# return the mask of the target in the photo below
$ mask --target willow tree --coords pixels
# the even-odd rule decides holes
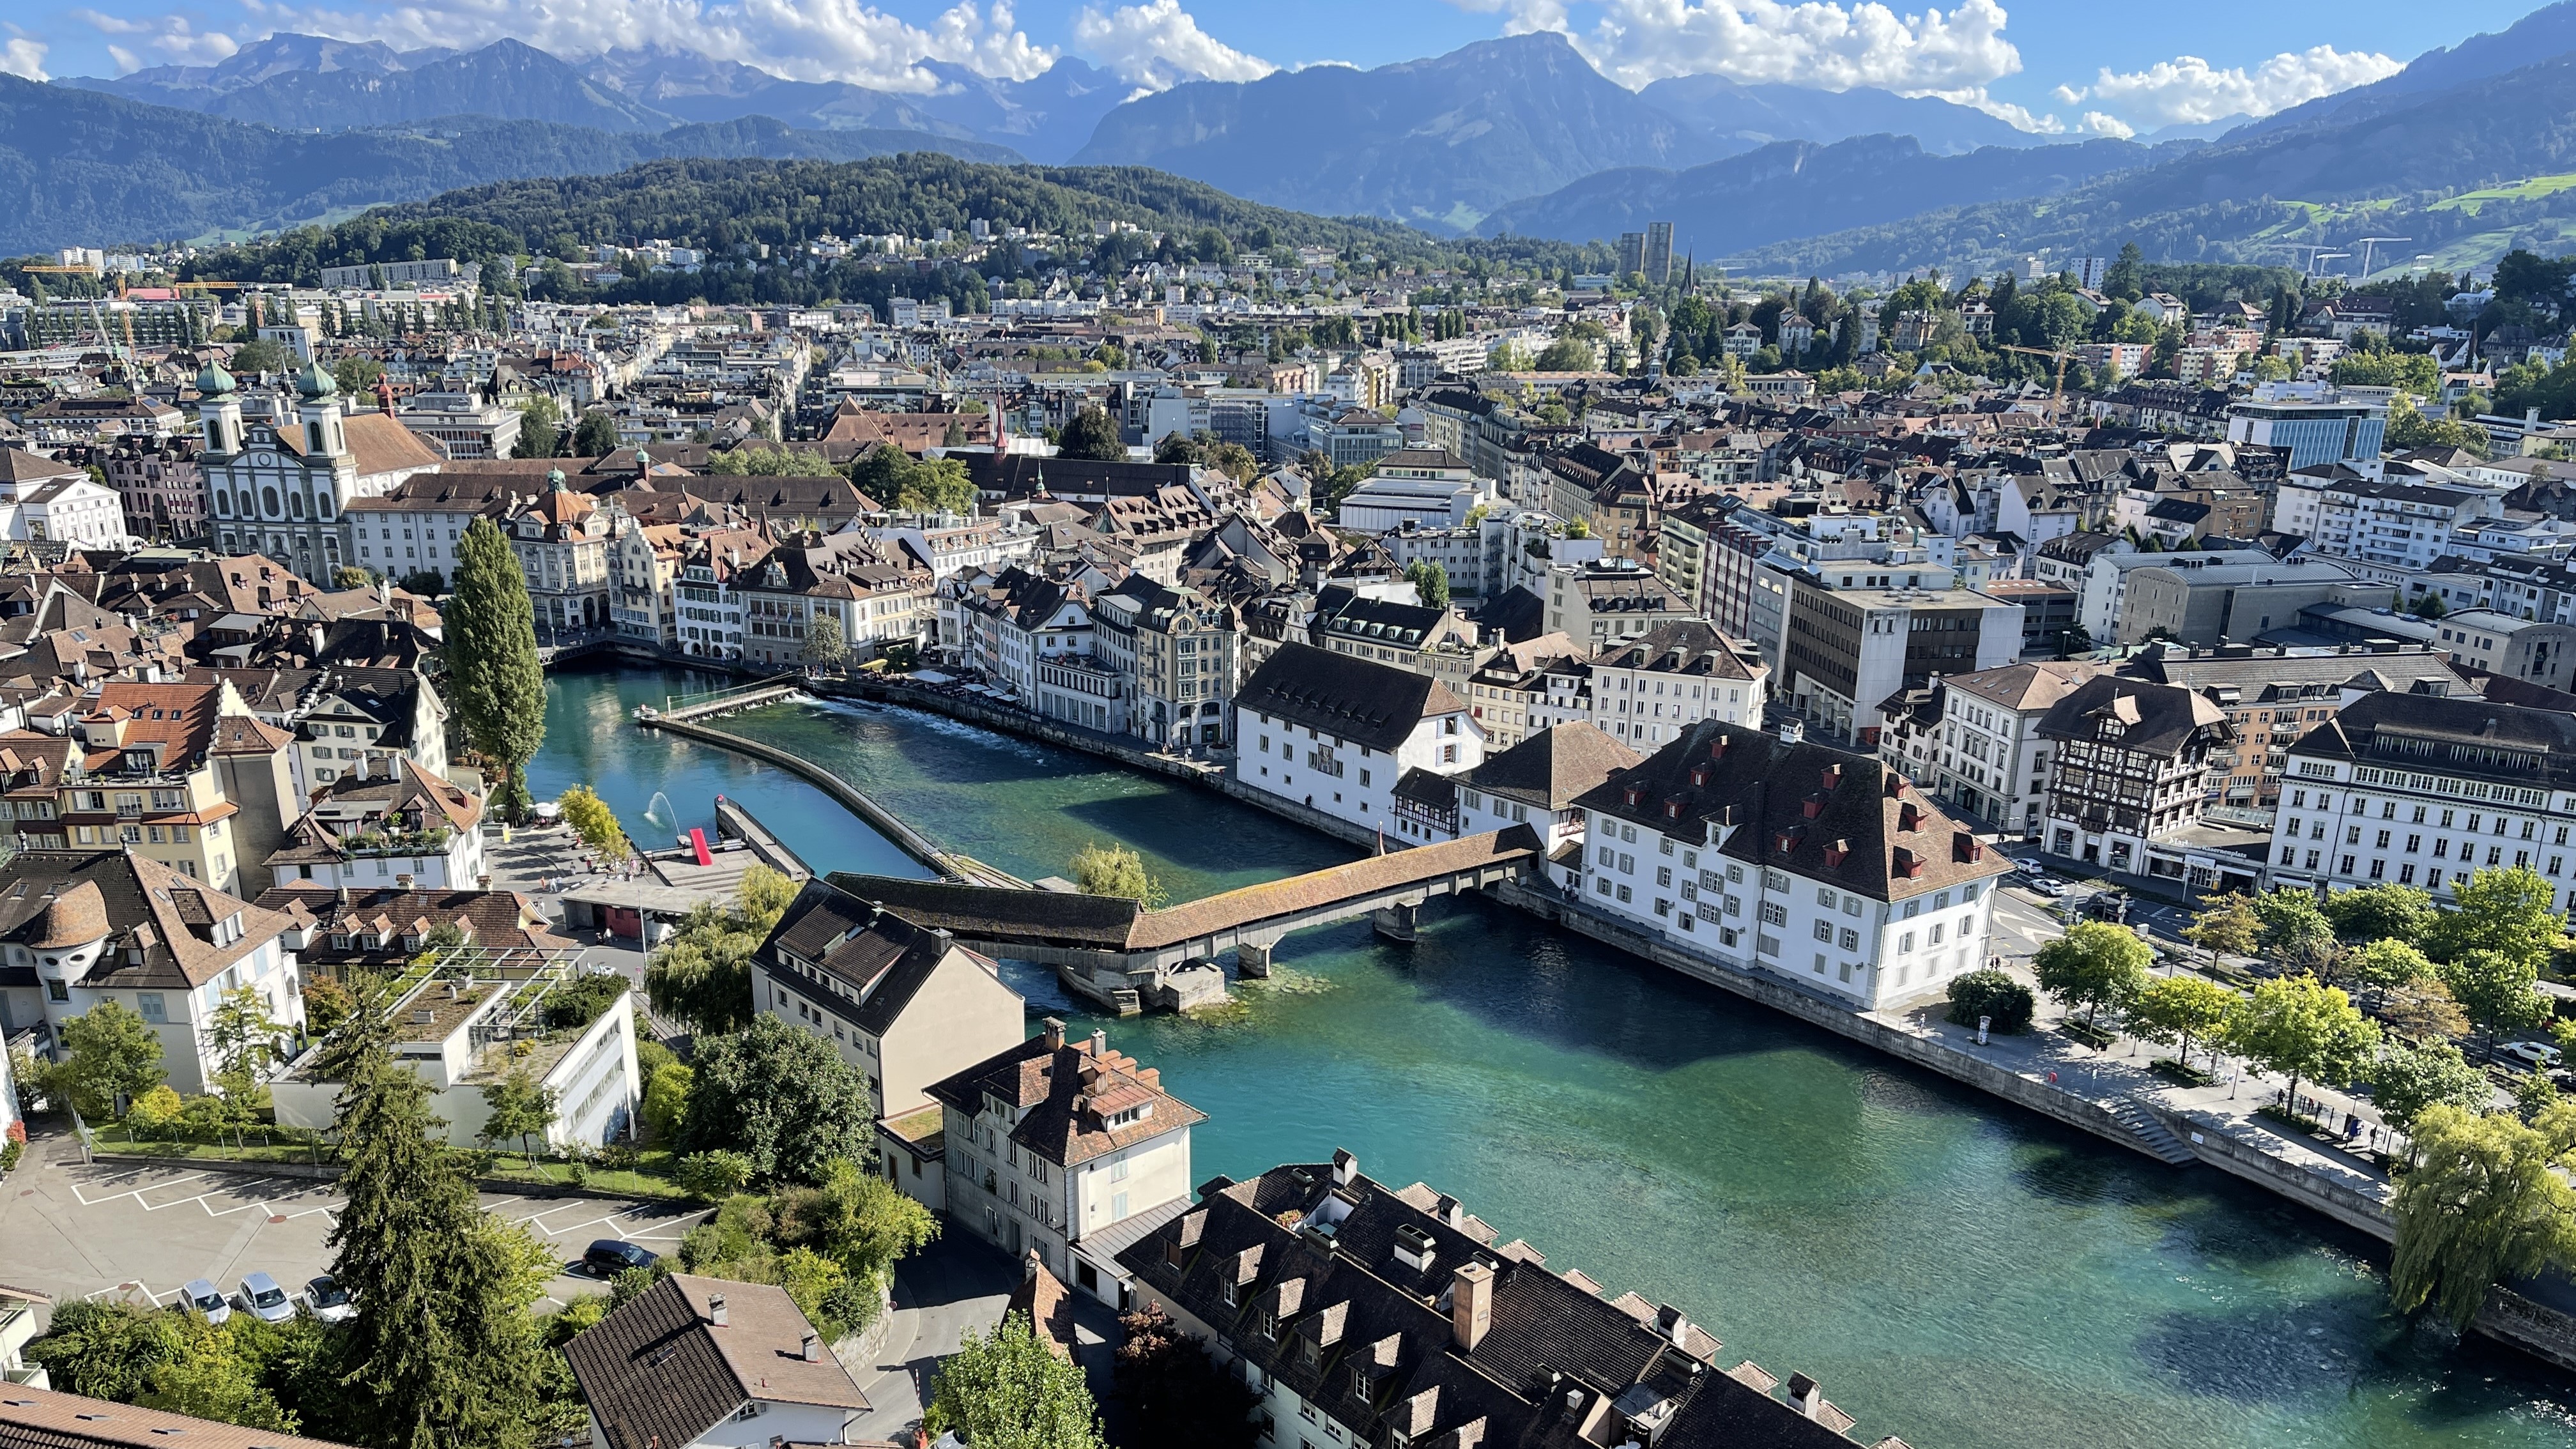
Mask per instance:
[[[2462,1330],[2474,1320],[2494,1282],[2576,1264],[2576,1193],[2550,1169],[2576,1136],[2576,1107],[2561,1105],[2530,1127],[2505,1114],[2479,1115],[2445,1103],[2426,1107],[2411,1133],[2418,1165],[2400,1180],[2393,1205],[2397,1224],[2390,1285],[2398,1309],[2411,1313],[2428,1306]]]
[[[504,773],[495,803],[506,819],[525,820],[530,803],[523,771],[544,738],[545,683],[536,648],[532,609],[519,561],[507,537],[489,518],[476,518],[460,540],[453,592],[442,612],[453,702],[472,746]]]

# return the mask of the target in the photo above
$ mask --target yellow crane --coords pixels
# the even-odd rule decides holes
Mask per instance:
[[[2072,354],[2062,350],[2044,349],[2005,344],[1999,346],[1999,350],[2055,359],[2055,378],[2052,398],[2053,402],[2062,402],[2066,364],[2072,359]]]

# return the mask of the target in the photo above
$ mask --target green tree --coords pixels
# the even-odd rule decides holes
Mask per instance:
[[[2322,913],[2340,937],[2350,941],[2371,942],[2390,940],[2402,943],[2421,939],[2433,923],[2436,914],[2428,892],[2418,887],[2393,883],[2382,883],[2331,893],[2321,905]]]
[[[2564,916],[2551,909],[2555,894],[2548,879],[2530,867],[2480,869],[2454,889],[2455,909],[2441,913],[2433,924],[2426,949],[2436,960],[2448,960],[2475,949],[2498,952],[2537,971],[2558,948],[2566,933]]]
[[[2009,973],[1988,967],[1954,977],[1947,990],[1947,1019],[1954,1024],[1975,1028],[1984,1017],[1992,1032],[2011,1034],[2027,1029],[2036,1008],[2030,988]]]
[[[646,991],[655,1010],[686,1023],[702,1034],[719,1034],[740,1029],[753,1015],[749,960],[794,897],[796,885],[778,872],[756,864],[745,872],[730,908],[701,902],[649,960],[645,976]]]
[[[2346,956],[2343,964],[2357,985],[2370,989],[2375,999],[2384,1002],[2391,991],[2430,979],[2435,973],[2431,962],[2405,939],[2377,939]]]
[[[2253,953],[2261,938],[2262,922],[2247,897],[2241,893],[2228,893],[2194,915],[2192,924],[2182,933],[2190,942],[2209,953],[2211,967],[2215,968],[2221,955],[2247,956]]]
[[[675,1062],[656,1067],[647,1078],[639,1110],[655,1141],[666,1144],[676,1139],[685,1114],[687,1097],[694,1075],[687,1066]]]
[[[1076,883],[1083,894],[1127,898],[1151,908],[1158,906],[1167,898],[1161,885],[1152,877],[1139,852],[1125,845],[1088,843],[1077,852],[1071,864]]]
[[[344,397],[355,398],[371,389],[385,372],[382,364],[370,358],[358,357],[346,357],[333,364],[332,372],[339,391]]]
[[[1252,1449],[1261,1438],[1251,1415],[1259,1400],[1237,1375],[1218,1365],[1203,1347],[1175,1324],[1158,1304],[1151,1304],[1121,1316],[1122,1339],[1114,1358],[1115,1393],[1127,1409],[1134,1431],[1132,1442],[1191,1446],[1195,1449]]]
[[[289,1033],[270,1016],[268,999],[256,986],[241,986],[222,993],[208,1019],[207,1041],[218,1075],[256,1076],[286,1058]]]
[[[549,1132],[560,1107],[555,1090],[536,1081],[523,1068],[513,1070],[501,1079],[482,1088],[481,1095],[488,1115],[476,1137],[487,1147],[512,1139],[518,1139],[531,1169],[536,1159],[531,1140]]]
[[[283,373],[289,370],[292,359],[281,345],[268,339],[254,338],[239,344],[230,359],[229,370],[239,374],[262,374]]]
[[[754,1172],[752,1161],[742,1153],[720,1148],[686,1155],[677,1163],[677,1180],[684,1189],[703,1199],[721,1202],[745,1190],[752,1184]]]
[[[559,454],[561,441],[560,412],[552,396],[536,395],[519,403],[521,428],[513,449],[513,456],[519,458],[548,458]]]
[[[484,1215],[461,1165],[438,1142],[425,1079],[394,1061],[377,1037],[355,1045],[334,1122],[346,1166],[338,1188],[345,1200],[327,1241],[335,1254],[330,1272],[353,1293],[358,1312],[345,1326],[343,1384],[372,1407],[362,1421],[368,1442],[384,1449],[526,1449],[548,1416],[539,1394],[545,1371],[535,1322],[528,1313],[554,1269],[550,1252],[523,1227]]]
[[[2417,1165],[2400,1179],[2393,1203],[2397,1232],[2391,1268],[2391,1294],[2399,1310],[2410,1313],[2429,1307],[2462,1331],[2475,1319],[2493,1283],[2576,1264],[2576,1194],[2550,1167],[2570,1146],[2565,1129],[2571,1111],[2562,1105],[2542,1127],[2528,1126],[2505,1114],[2481,1115],[2444,1103],[2424,1109],[2411,1131]]]
[[[1123,461],[1128,456],[1118,426],[1100,406],[1085,404],[1064,428],[1058,438],[1058,455],[1066,458],[1105,461]]]
[[[61,1087],[84,1114],[101,1119],[116,1116],[126,1102],[163,1083],[163,1045],[157,1032],[130,1008],[110,999],[63,1023],[64,1063],[47,1076],[48,1087]]]
[[[2472,1029],[2467,1017],[2442,980],[2435,976],[2384,991],[2377,1011],[2392,1033],[2415,1042],[2465,1039]]]
[[[925,1432],[934,1435],[954,1431],[978,1449],[1106,1449],[1095,1407],[1080,1367],[1057,1357],[1036,1336],[1026,1314],[1012,1313],[988,1332],[969,1334],[956,1354],[939,1364],[933,1400],[924,1419]]]
[[[340,590],[352,590],[370,588],[373,583],[373,576],[367,569],[352,565],[342,565],[333,571],[332,582],[334,588]]]
[[[488,517],[476,517],[460,540],[454,590],[443,609],[445,648],[453,689],[450,695],[472,745],[501,771],[504,782],[495,802],[506,819],[525,820],[530,805],[523,771],[544,737],[545,680],[536,650],[531,606],[522,569],[508,539]]]
[[[754,445],[745,445],[712,455],[709,460],[708,473],[720,476],[806,477],[828,477],[836,471],[822,454],[814,450]]]
[[[890,444],[880,444],[851,463],[848,473],[854,485],[885,509],[919,513],[972,513],[979,491],[961,460],[954,458],[917,459]]]
[[[2334,951],[2336,933],[2311,892],[2281,888],[2253,898],[2252,909],[2261,923],[2260,950],[2298,971],[2312,971],[2322,966]]]
[[[1405,578],[1415,586],[1418,598],[1425,607],[1446,610],[1450,601],[1450,584],[1444,565],[1432,560],[1417,560],[1405,568]]]
[[[2499,1032],[2545,1021],[2550,1015],[2549,1001],[2535,990],[2536,962],[2498,950],[2470,949],[2441,964],[2439,977],[2491,1045]]]
[[[119,1403],[132,1403],[144,1390],[154,1371],[180,1358],[185,1349],[179,1329],[180,1315],[150,1310],[120,1301],[68,1298],[53,1309],[47,1333],[27,1346],[25,1358],[46,1368],[56,1390]]]
[[[2386,1122],[2407,1132],[2426,1109],[2439,1103],[2474,1112],[2485,1110],[2493,1098],[2494,1084],[2449,1042],[2438,1042],[2422,1047],[2395,1045],[2384,1048],[2373,1063],[2368,1077],[2373,1100]]]
[[[694,1077],[679,1143],[690,1152],[721,1148],[739,1151],[752,1160],[757,1182],[823,1183],[836,1159],[871,1160],[871,1098],[864,1078],[842,1058],[829,1039],[801,1030],[774,1016],[761,1014],[741,1033],[701,1041],[693,1067]]]
[[[849,651],[840,616],[830,612],[817,612],[809,629],[804,654],[809,662],[827,668],[837,667],[847,660]]]
[[[2379,1029],[2350,1004],[2345,992],[2305,975],[2260,982],[2228,1025],[2228,1046],[2239,1055],[2289,1079],[2287,1101],[2295,1116],[2298,1086],[2302,1080],[2346,1081],[2359,1077],[2371,1061],[2379,1040]]]
[[[558,802],[562,816],[585,846],[603,859],[613,862],[622,861],[632,853],[632,848],[613,810],[587,785],[574,785],[564,791]]]
[[[618,432],[614,418],[604,410],[592,409],[584,413],[575,430],[573,441],[573,454],[579,457],[601,457],[616,451],[620,446]]]
[[[2072,927],[2064,936],[2043,945],[2033,960],[2041,988],[2070,1009],[2085,1007],[2087,1027],[2093,1026],[2101,1009],[2125,1007],[2146,985],[2153,951],[2127,928],[2102,922],[2085,922]]]
[[[240,1315],[241,1325],[214,1325],[195,1315],[188,1315],[181,1326],[182,1351],[178,1357],[153,1369],[145,1391],[134,1400],[142,1406],[255,1429],[294,1433],[300,1426],[297,1416],[282,1408],[273,1392],[261,1383],[257,1363],[239,1351],[237,1337],[248,1334],[249,1315]]]
[[[2221,1035],[2240,1001],[2238,994],[2228,987],[2195,975],[2175,975],[2152,979],[2138,994],[2126,1013],[2131,1032],[2157,1044],[2178,1043],[2180,1062],[2187,1068],[2195,1038],[2205,1043]]]
[[[1588,372],[1598,370],[1598,358],[1591,344],[1579,338],[1561,337],[1539,352],[1534,361],[1533,371]]]

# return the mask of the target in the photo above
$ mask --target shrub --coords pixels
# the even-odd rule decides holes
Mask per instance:
[[[623,976],[610,972],[594,972],[581,975],[552,992],[545,1001],[545,1023],[549,1030],[586,1029],[611,1007],[618,998],[629,991],[631,985]]]
[[[712,1201],[721,1201],[748,1188],[754,1173],[754,1163],[743,1153],[717,1149],[692,1154],[679,1160],[675,1175],[680,1186],[692,1195]]]
[[[1982,1016],[1991,1017],[1991,1031],[2014,1034],[2027,1029],[2034,1015],[2035,1003],[2031,989],[2010,975],[1999,969],[1980,969],[1955,978],[1948,989],[1948,1021],[1973,1028]]]

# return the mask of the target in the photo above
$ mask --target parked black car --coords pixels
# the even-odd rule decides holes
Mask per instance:
[[[612,1277],[630,1268],[649,1267],[658,1260],[658,1255],[637,1245],[622,1240],[602,1239],[590,1243],[583,1256],[583,1264],[601,1277]]]

